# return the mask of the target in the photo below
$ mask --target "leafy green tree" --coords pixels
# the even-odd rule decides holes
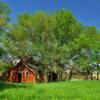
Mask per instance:
[[[4,29],[7,24],[8,20],[9,22],[9,17],[8,16],[10,12],[9,8],[7,4],[1,1],[0,2],[0,32]]]
[[[0,67],[1,65],[0,69],[3,69],[1,70],[0,71],[1,71],[5,69],[6,69],[7,65],[8,67],[8,62],[6,62],[4,58],[6,58],[3,56],[5,56],[7,52],[6,51],[4,48],[2,41],[4,39],[4,35],[5,35],[8,28],[9,15],[10,11],[8,5],[2,1],[0,1],[0,65],[1,63]]]
[[[73,67],[70,66],[70,64],[69,64],[70,68],[70,72],[74,69],[78,68],[83,70],[84,69],[88,71],[89,70],[90,72],[91,68],[89,66],[89,62],[90,64],[93,60],[93,59],[97,60],[97,58],[93,56],[96,52],[100,52],[100,35],[95,27],[82,26],[76,19],[72,14],[70,11],[66,10],[59,10],[61,11],[57,11],[50,15],[50,14],[43,12],[38,12],[31,15],[30,15],[27,13],[25,13],[19,16],[18,18],[18,22],[10,27],[9,31],[8,32],[4,38],[2,40],[3,44],[5,48],[6,52],[14,57],[23,58],[26,56],[31,56],[32,58],[33,59],[45,69],[45,71],[51,70],[55,72],[64,72],[61,70],[65,70],[65,67],[67,63],[68,65],[68,61],[72,60],[74,63]],[[89,51],[94,52],[89,54]],[[82,52],[84,51],[85,53]],[[73,75],[68,75],[71,76]]]
[[[100,44],[100,39],[99,41],[100,37],[100,33],[99,35],[95,27],[85,27],[81,32],[78,38],[77,38],[73,41],[72,42],[69,46],[70,46],[73,48],[68,47],[70,48],[71,55],[70,56],[71,58],[75,57],[75,58],[74,62],[76,59],[76,62],[77,60],[76,65],[78,64],[83,71],[85,70],[87,73],[88,74],[92,71],[93,73],[93,68],[90,68],[92,67],[88,65],[94,62],[94,61],[98,61],[97,58],[99,55],[94,55],[98,52],[100,52],[99,50],[100,50],[99,46]],[[77,56],[78,54],[78,58]]]

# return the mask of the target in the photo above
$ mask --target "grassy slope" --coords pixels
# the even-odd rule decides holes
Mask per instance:
[[[0,83],[0,100],[100,100],[100,82],[98,81],[68,81],[64,82],[53,83],[43,84],[34,84],[36,85],[30,84],[4,84]]]

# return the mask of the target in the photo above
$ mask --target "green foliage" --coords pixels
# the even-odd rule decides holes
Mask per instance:
[[[40,50],[36,52],[40,52],[41,50],[41,53],[46,54],[43,56],[47,56],[47,54],[48,54],[55,57],[58,54],[58,56],[56,57],[60,56],[59,54],[63,54],[60,52],[64,49],[63,45],[68,43],[69,41],[73,40],[73,39],[79,32],[81,28],[80,24],[77,21],[69,11],[61,10],[62,11],[55,12],[54,15],[50,15],[46,13],[42,12],[39,12],[32,15],[25,13],[17,18],[19,19],[17,24],[12,27],[10,32],[9,32],[7,36],[8,40],[8,44],[6,45],[14,45],[18,50],[19,53],[20,50],[21,54],[23,51],[24,53],[22,54],[24,57],[25,53],[31,54],[34,54],[34,51],[29,53],[28,53],[27,49],[28,47],[28,43],[32,44],[31,45],[30,50],[32,50],[32,46],[33,47],[37,45],[37,47],[34,47],[39,49]],[[16,56],[18,56],[18,53],[17,54],[16,52]],[[12,42],[12,44],[10,44],[11,40]],[[11,52],[12,54],[12,49]],[[26,49],[26,52],[24,52],[25,51]],[[17,50],[15,51],[17,52]],[[72,22],[69,22],[70,21]],[[71,28],[72,27],[74,28]],[[10,42],[9,41],[10,39]]]
[[[10,63],[3,60],[0,60],[0,72],[6,71],[9,67],[10,68],[11,65],[9,64]]]
[[[97,59],[94,54],[97,52],[100,52],[100,35],[95,27],[91,26],[82,26],[72,14],[69,10],[63,10],[62,8],[62,10],[54,12],[53,14],[49,14],[41,11],[41,12],[34,13],[31,15],[30,15],[27,13],[21,14],[23,15],[18,16],[18,20],[16,24],[10,26],[9,29],[9,30],[5,36],[3,37],[2,42],[4,46],[7,53],[15,57],[24,58],[22,57],[29,56],[33,57],[36,56],[40,59],[38,63],[43,63],[46,67],[49,66],[55,67],[55,63],[57,67],[61,67],[65,65],[71,58],[75,63],[75,65],[79,65],[79,66],[88,68],[89,63],[92,63],[94,58],[95,58],[96,61]],[[94,53],[89,55],[91,55],[91,60],[88,56],[88,54],[84,59],[84,55],[82,55],[81,50],[83,49],[87,49],[92,51]],[[76,55],[79,55],[76,62],[73,59]],[[8,10],[6,13],[7,16],[8,12]]]
[[[6,54],[7,53],[3,44],[2,41],[2,40],[6,39],[3,37],[5,36],[8,29],[9,24],[8,26],[9,18],[9,16],[8,16],[10,12],[8,5],[2,1],[0,1],[0,71],[4,71],[7,67],[8,66],[10,65],[6,62],[5,63],[5,59],[3,59]]]
[[[5,26],[6,25],[8,20],[9,20],[9,17],[8,16],[10,12],[9,8],[7,4],[1,1],[0,2],[0,31],[1,29],[1,28]]]
[[[71,12],[67,10],[68,11],[64,10],[59,11],[55,12],[54,16],[56,20],[55,23],[56,23],[55,26],[55,31],[56,37],[60,40],[61,44],[62,45],[70,42],[70,40],[71,42],[74,37],[78,37],[76,36],[80,33],[81,27],[81,25],[80,24],[72,14]]]

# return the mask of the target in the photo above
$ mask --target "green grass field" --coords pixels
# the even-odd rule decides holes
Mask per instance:
[[[32,84],[8,84],[0,83],[0,100],[100,100],[100,82],[98,81],[67,81],[65,82],[52,83],[34,84],[36,85]]]

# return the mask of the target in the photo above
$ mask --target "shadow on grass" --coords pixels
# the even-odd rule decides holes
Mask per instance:
[[[0,82],[0,91],[2,91],[6,89],[21,88],[26,88],[29,87],[24,84],[9,83],[6,83]]]

